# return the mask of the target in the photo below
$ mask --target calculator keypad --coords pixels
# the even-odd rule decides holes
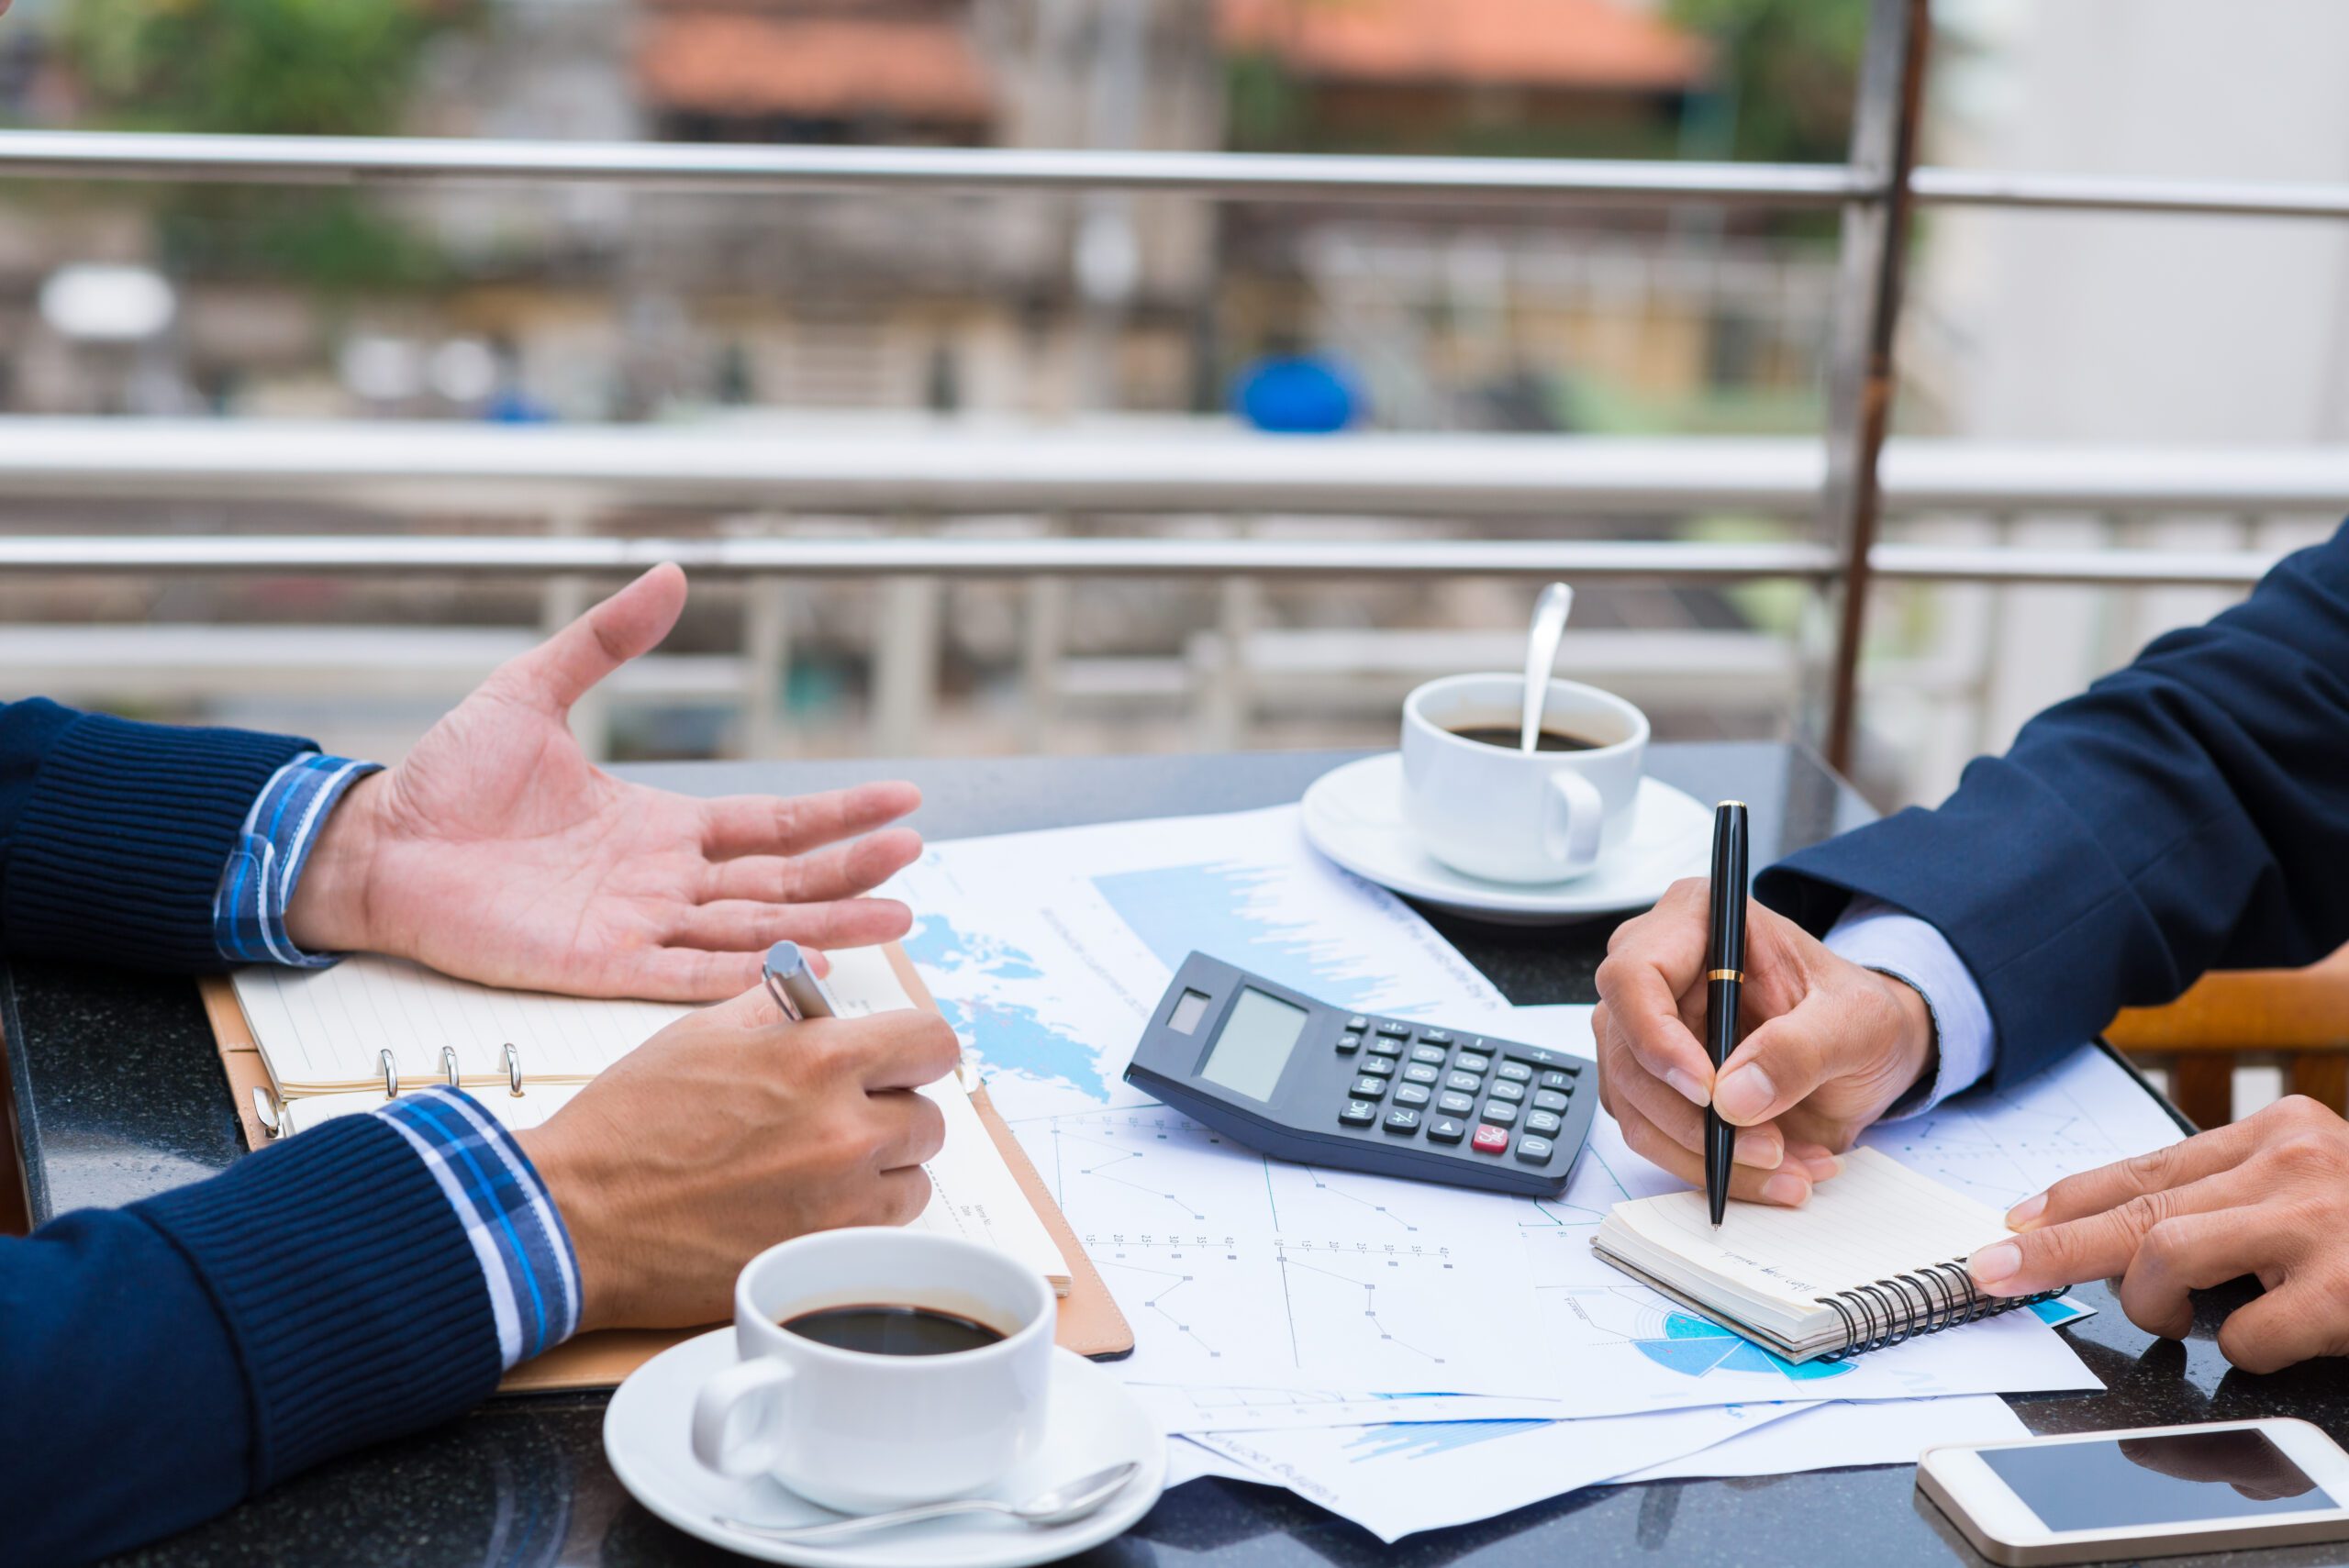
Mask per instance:
[[[1527,1166],[1545,1166],[1556,1157],[1556,1144],[1581,1084],[1581,1063],[1563,1063],[1552,1053],[1471,1037],[1460,1040],[1448,1031],[1358,1016],[1348,1018],[1335,1042],[1338,1054],[1354,1058],[1354,1077],[1338,1119],[1346,1127],[1376,1127],[1397,1141],[1423,1135],[1430,1144],[1468,1156],[1511,1156]]]

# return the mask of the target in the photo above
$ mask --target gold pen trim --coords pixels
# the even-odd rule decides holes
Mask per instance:
[[[1726,980],[1742,983],[1744,977],[1742,970],[1729,969],[1715,969],[1708,972],[1706,978],[1709,983]]]

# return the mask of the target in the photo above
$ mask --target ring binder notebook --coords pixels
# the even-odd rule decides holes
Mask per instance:
[[[1617,1205],[1593,1236],[1592,1246],[1607,1261],[1703,1316],[1794,1362],[1835,1360],[1894,1346],[1912,1338],[1958,1328],[2060,1296],[2060,1290],[2017,1297],[1990,1297],[1975,1285],[1965,1262],[1975,1251],[2008,1234],[2002,1215],[1909,1170],[1880,1152],[1862,1147],[1846,1154],[1844,1173],[1820,1184],[1799,1210],[1734,1203],[1718,1231],[1709,1225],[1701,1194],[1680,1192]]]
[[[456,981],[397,961],[361,955],[326,971],[254,968],[199,984],[250,1147],[297,1135],[335,1116],[369,1113],[396,1095],[429,1085],[457,1085],[510,1129],[529,1129],[552,1117],[609,1063],[692,1009],[677,1005],[571,998],[503,991]],[[1096,1359],[1130,1353],[1133,1336],[1043,1183],[981,1089],[956,1074],[919,1091],[938,1105],[947,1129],[945,1149],[927,1165],[934,1197],[916,1225],[983,1240],[1029,1261],[1061,1296],[1059,1343]],[[616,1330],[582,1337],[510,1372],[501,1386],[512,1390],[607,1387],[685,1334]],[[937,1005],[900,948],[889,946],[833,951],[832,988],[845,1016]]]

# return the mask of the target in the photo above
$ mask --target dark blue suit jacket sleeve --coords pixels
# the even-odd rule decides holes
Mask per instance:
[[[1996,1083],[2015,1080],[2099,1030],[2120,1007],[2166,1002],[2208,970],[2303,965],[2349,941],[2349,526],[2326,543],[2288,557],[2243,603],[2206,625],[2161,637],[2130,666],[2031,720],[2005,757],[1973,762],[1954,795],[1936,810],[1911,809],[1790,857],[1756,878],[1757,897],[1822,932],[1854,894],[1865,894],[1923,917],[1943,931],[1979,984],[1997,1032]]]
[[[75,1562],[139,1543],[206,1518],[300,1468],[366,1441],[443,1418],[486,1395],[501,1371],[497,1336],[479,1262],[438,1181],[395,1128],[373,1118],[332,1122],[207,1180],[117,1211],[65,1214],[26,1239],[0,1239],[0,1562]],[[154,968],[220,968],[210,933],[213,894],[246,812],[272,773],[309,744],[292,738],[137,724],[29,700],[0,706],[0,947],[12,953],[54,953]]]

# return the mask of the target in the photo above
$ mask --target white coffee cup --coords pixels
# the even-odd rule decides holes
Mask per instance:
[[[975,1494],[1033,1455],[1042,1440],[1054,1347],[1055,1301],[1047,1281],[1003,1251],[959,1238],[887,1228],[857,1228],[811,1234],[774,1247],[750,1262],[737,1280],[735,1330],[740,1360],[702,1385],[692,1416],[692,1449],[701,1463],[729,1476],[770,1474],[795,1492],[829,1508],[861,1513]],[[874,1305],[926,1307],[987,1325],[1006,1337],[979,1348],[930,1355],[892,1355],[838,1348],[780,1327],[784,1320],[829,1307]]]
[[[1578,683],[1552,678],[1543,712],[1543,727],[1598,743],[1587,750],[1526,752],[1463,738],[1453,731],[1466,727],[1505,728],[1512,738],[1520,731],[1523,676],[1492,673],[1441,678],[1415,689],[1404,702],[1401,745],[1406,818],[1431,854],[1455,870],[1482,878],[1515,884],[1550,883],[1585,874],[1631,834],[1650,725],[1642,710],[1615,695]]]

